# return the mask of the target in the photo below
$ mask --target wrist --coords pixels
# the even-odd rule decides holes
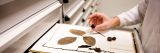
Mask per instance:
[[[114,16],[116,17],[113,17],[113,19],[111,19],[110,23],[111,27],[109,28],[114,28],[120,26],[120,20],[118,16]]]

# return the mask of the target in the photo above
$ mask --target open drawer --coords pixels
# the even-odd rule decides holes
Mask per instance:
[[[91,50],[88,48],[79,48],[80,45],[88,45],[83,41],[83,37],[87,36],[91,36],[91,37],[95,38],[96,42],[95,45],[90,47],[91,48],[99,48],[101,49],[101,53],[107,52],[124,53],[142,53],[143,49],[142,51],[141,48],[138,46],[140,45],[138,41],[139,41],[136,36],[132,34],[133,32],[133,30],[131,29],[113,29],[106,32],[101,32],[101,33],[106,36],[104,38],[101,34],[93,33],[89,33],[91,32],[89,27],[77,26],[73,25],[61,24],[57,24],[49,31],[28,51],[32,52],[36,52],[41,53],[41,52],[52,53],[63,53],[67,52],[72,53],[85,53],[83,52],[90,53],[88,52],[96,53],[96,51],[92,50]],[[60,45],[56,43],[62,38],[65,38],[66,37],[77,37],[77,40],[75,42],[65,45]],[[71,33],[70,32],[71,29],[76,29],[81,30],[86,32],[87,33],[82,36],[78,36]],[[116,37],[116,40],[114,41],[107,41],[108,36],[109,37]],[[136,41],[134,40],[137,39]]]

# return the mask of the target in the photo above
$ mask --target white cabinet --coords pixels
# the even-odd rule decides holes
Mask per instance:
[[[68,0],[72,2],[64,4],[64,10],[65,8],[64,12],[65,16],[64,15],[66,22],[64,23],[68,24],[77,25],[86,26],[84,25],[88,22],[86,21],[88,16],[92,13],[95,12],[97,5],[97,1],[99,0],[75,0],[77,1],[73,0]],[[68,5],[71,4],[72,3],[72,5]]]
[[[15,0],[8,3],[1,5],[0,8],[0,40],[1,44],[0,45],[0,52],[7,53],[13,52],[14,53],[21,53],[23,52],[29,47],[41,36],[58,21],[60,20],[61,16],[61,5],[59,1],[55,0]],[[14,48],[15,50],[12,49]]]
[[[96,8],[96,4],[98,0],[68,0],[68,3],[63,3],[58,0],[0,0],[0,44],[0,53],[22,53],[30,48],[44,35],[54,26],[57,22],[62,23],[61,21],[63,21],[64,24],[68,24],[85,26],[87,22],[87,17],[93,12],[95,12]],[[64,17],[61,16],[64,15]],[[63,13],[61,12],[63,11]],[[62,9],[63,7],[63,10]]]

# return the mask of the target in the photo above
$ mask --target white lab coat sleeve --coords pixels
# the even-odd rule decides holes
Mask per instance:
[[[138,5],[136,5],[136,6],[129,10],[118,15],[117,15],[120,19],[120,26],[124,26],[136,24],[141,22],[142,21],[142,17],[141,19],[138,11]]]

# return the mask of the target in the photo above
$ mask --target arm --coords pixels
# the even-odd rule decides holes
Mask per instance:
[[[114,17],[115,18],[110,19],[109,17],[102,13],[96,13],[92,14],[89,18],[90,18],[90,22],[92,22],[89,24],[94,24],[92,23],[96,24],[96,26],[94,30],[98,31],[105,30],[119,26],[130,25],[135,24],[140,22],[141,20],[139,16],[138,10],[138,6],[135,6],[135,7],[126,12],[123,12],[123,13],[119,15]]]
[[[119,15],[118,16],[120,20],[120,26],[123,26],[136,24],[142,22],[144,18],[147,8],[148,4],[148,0],[142,0],[140,3],[133,8],[126,12],[124,12]]]
[[[126,12],[124,12],[116,16],[112,19],[111,24],[112,25],[111,28],[117,27],[118,26],[124,26],[136,24],[142,22],[143,18],[141,18],[141,17],[138,10],[138,5],[134,7]]]
[[[142,17],[141,19],[138,11],[138,5],[128,11],[126,12],[124,12],[118,15],[117,17],[119,17],[120,21],[120,26],[123,26],[136,24],[141,22],[142,21]]]
[[[147,2],[143,2],[145,1],[142,2],[138,5],[128,11],[124,12],[119,15],[116,16],[112,19],[111,19],[106,15],[102,13],[95,13],[89,16],[90,21],[89,19],[90,26],[92,24],[94,24],[97,26],[92,30],[100,31],[101,30],[105,30],[119,26],[131,25],[139,23],[143,20],[144,15],[147,8]]]

